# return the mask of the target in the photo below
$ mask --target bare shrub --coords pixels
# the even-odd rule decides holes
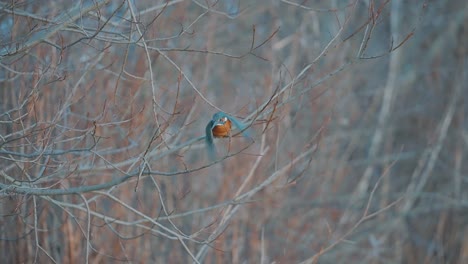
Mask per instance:
[[[123,1],[98,0],[92,1],[33,1],[0,3],[0,231],[0,253],[6,263],[38,262],[79,263],[83,262],[190,263],[259,263],[330,262],[463,263],[467,261],[466,166],[467,132],[464,99],[468,95],[466,86],[467,8],[463,1],[438,2],[372,1]],[[251,137],[242,137],[236,129],[230,137],[216,140],[217,158],[209,159],[204,140],[205,127],[215,112],[224,111],[248,126]]]

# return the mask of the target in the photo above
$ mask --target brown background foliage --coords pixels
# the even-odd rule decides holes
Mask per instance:
[[[187,1],[97,1],[3,1],[0,5],[0,256],[5,263],[58,262],[208,263],[314,263],[468,263],[467,163],[468,125],[466,121],[468,22],[468,10],[465,1]],[[203,139],[205,125],[221,109],[249,125],[252,139],[237,136],[216,141],[219,157],[214,161],[208,159]]]

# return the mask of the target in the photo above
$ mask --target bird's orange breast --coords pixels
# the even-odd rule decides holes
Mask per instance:
[[[218,124],[213,127],[212,132],[213,136],[216,137],[228,137],[230,133],[232,125],[231,126],[231,122],[229,119],[223,124]]]

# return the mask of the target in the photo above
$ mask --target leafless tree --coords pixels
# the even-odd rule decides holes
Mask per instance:
[[[468,127],[465,121],[468,31],[468,11],[464,1],[437,2],[392,0],[372,1],[182,1],[85,0],[44,2],[11,0],[0,3],[0,255],[7,263],[44,262],[230,263],[355,262],[382,263],[464,263],[468,261],[467,226],[467,165]],[[218,110],[227,113],[247,126],[250,137],[242,137],[238,126],[228,138],[215,139],[218,156],[210,159],[205,143],[205,126]]]

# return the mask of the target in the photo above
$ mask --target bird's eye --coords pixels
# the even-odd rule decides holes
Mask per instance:
[[[220,122],[224,123],[227,122],[227,117],[223,117],[219,119],[219,123]]]

